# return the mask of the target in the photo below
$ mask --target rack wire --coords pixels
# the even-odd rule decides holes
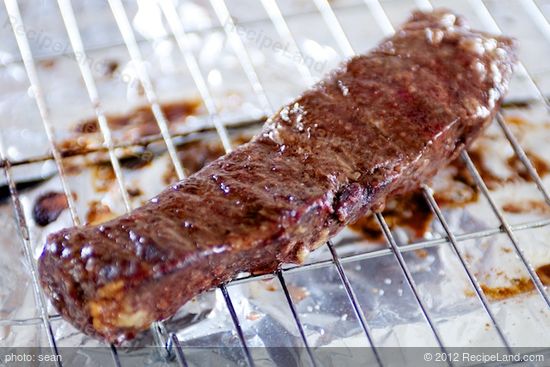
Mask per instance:
[[[434,197],[431,188],[424,186],[423,192],[429,207],[444,229],[447,237],[425,240],[412,244],[398,245],[382,214],[377,214],[376,218],[387,244],[385,249],[340,257],[331,241],[327,243],[331,258],[302,265],[287,266],[277,272],[275,276],[280,284],[312,366],[318,365],[285,280],[285,274],[323,267],[335,267],[356,316],[369,343],[378,365],[383,365],[365,315],[344,268],[343,263],[389,255],[393,255],[398,264],[427,324],[442,351],[446,351],[447,347],[422,297],[403,255],[411,251],[439,246],[451,246],[476,293],[477,299],[493,325],[504,347],[512,353],[513,349],[496,319],[481,287],[459,248],[459,242],[503,233],[507,235],[542,299],[550,308],[550,298],[537,274],[523,253],[515,232],[550,225],[550,219],[513,225],[509,224],[493,199],[486,185],[468,154],[464,151],[462,158],[476,185],[488,201],[493,212],[500,222],[500,227],[458,235],[453,233]],[[48,160],[55,161],[74,225],[81,225],[74,200],[69,189],[63,164],[64,154],[57,147],[49,110],[37,73],[36,66],[26,33],[14,31],[24,26],[17,0],[4,0],[20,53],[39,112],[50,144],[51,154],[18,161],[10,161],[6,156],[4,147],[0,144],[0,163],[7,180],[25,256],[30,265],[33,287],[40,313],[38,317],[19,320],[0,320],[0,326],[41,324],[45,327],[50,348],[55,355],[59,351],[51,325],[60,315],[49,315],[44,296],[38,282],[36,266],[32,256],[29,231],[12,171],[13,166]],[[144,145],[154,141],[164,141],[179,180],[185,177],[184,168],[177,156],[175,145],[153,84],[143,61],[139,45],[121,0],[108,0],[111,10],[130,56],[137,68],[138,76],[161,134],[144,141]],[[189,46],[188,32],[178,15],[173,0],[159,0],[158,3],[206,108],[213,126],[226,152],[232,149],[227,131],[199,65]],[[120,164],[121,150],[134,145],[114,144],[91,69],[87,63],[78,63],[81,76],[98,121],[104,144],[92,151],[107,151],[126,210],[133,210]],[[224,0],[209,0],[223,30],[232,47],[265,115],[270,116],[274,111],[245,44],[236,31],[235,23]],[[315,81],[310,70],[303,64],[304,56],[276,0],[262,0],[261,3],[279,36],[299,52],[300,58],[296,64],[297,71],[308,85]],[[334,10],[328,0],[312,0],[344,56],[353,56],[355,52]],[[550,197],[531,161],[506,123],[503,114],[499,112],[496,121],[516,155],[528,172],[549,206]],[[174,355],[181,366],[187,366],[185,351],[175,333],[167,334],[162,323],[157,323],[151,328],[156,344],[162,347],[164,358]],[[70,0],[57,0],[74,54],[87,55]],[[226,285],[219,286],[249,366],[255,365]],[[388,36],[394,33],[393,26],[380,0],[364,0],[364,4],[376,21],[383,34]],[[500,33],[500,28],[482,0],[470,0],[469,4],[480,18],[488,31]],[[523,4],[537,25],[546,36],[550,36],[550,24],[534,0],[523,0]],[[538,100],[550,111],[550,103],[522,63],[519,72],[529,78],[537,91]],[[274,278],[272,274],[239,276],[228,285],[234,285],[260,279]],[[116,347],[111,346],[113,365],[120,366],[121,361]],[[416,0],[416,5],[422,9],[432,9],[429,0]]]

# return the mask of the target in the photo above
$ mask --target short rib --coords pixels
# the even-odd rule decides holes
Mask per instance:
[[[155,321],[168,318],[195,295],[228,281],[241,272],[272,271],[285,262],[301,263],[309,252],[323,244],[346,225],[368,212],[381,209],[388,196],[412,190],[428,180],[473,141],[494,116],[507,89],[516,58],[514,42],[510,39],[470,30],[461,18],[445,9],[428,13],[416,12],[397,32],[368,54],[354,57],[272,117],[253,140],[211,163],[192,176],[170,187],[141,207],[128,214],[100,225],[65,229],[49,236],[39,261],[40,280],[48,296],[64,318],[87,334],[117,343],[131,338]]]

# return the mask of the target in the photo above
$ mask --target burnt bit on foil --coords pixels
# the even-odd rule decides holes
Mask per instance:
[[[45,226],[55,221],[64,210],[68,208],[68,202],[64,193],[51,191],[43,194],[38,197],[33,208],[33,218],[36,224],[40,226]]]

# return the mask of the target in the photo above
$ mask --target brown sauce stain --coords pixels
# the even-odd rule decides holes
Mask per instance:
[[[508,177],[500,177],[495,174],[484,160],[483,145],[479,145],[474,148],[468,150],[469,155],[489,189],[495,189],[508,183],[527,182],[534,182],[524,165],[515,153],[505,161],[506,165],[514,173]],[[550,163],[532,151],[525,149],[525,154],[541,178],[550,173]],[[533,128],[532,124],[524,118],[520,116],[511,115],[506,117],[506,123],[512,126],[524,128]]]
[[[99,69],[99,71],[102,76],[108,78],[113,78],[115,75],[120,66],[119,62],[115,60],[106,60],[101,63],[100,71]]]
[[[523,200],[519,201],[508,202],[501,207],[506,212],[515,214],[530,213],[543,215],[550,214],[550,206],[542,200]]]
[[[522,278],[520,279],[512,279],[511,281],[512,285],[507,287],[489,287],[485,284],[481,284],[481,288],[486,296],[491,300],[497,301],[513,297],[533,290],[534,286],[533,282],[530,279]]]
[[[516,279],[510,279],[511,285],[507,287],[490,287],[485,284],[481,284],[481,288],[484,294],[491,300],[497,301],[506,299],[535,290],[534,282],[528,278],[518,278]],[[550,286],[550,264],[540,266],[535,270],[543,285],[546,286]],[[467,297],[474,297],[475,293],[469,289],[464,292]],[[502,272],[498,272],[497,276],[507,276]]]
[[[102,164],[92,165],[92,183],[93,187],[96,192],[107,192],[112,187],[113,183],[116,179],[114,171],[110,163],[106,163]]]
[[[110,210],[109,206],[103,204],[98,201],[91,201],[89,204],[89,208],[88,212],[86,216],[86,225],[95,225],[100,224],[115,218],[117,215]]]
[[[438,204],[444,207],[461,208],[469,204],[477,202],[480,194],[480,191],[473,178],[470,174],[466,166],[462,160],[459,158],[451,162],[449,166],[454,170],[451,178],[452,186],[448,189],[435,192],[434,196]],[[470,158],[475,162],[481,161],[476,152],[470,154]]]
[[[535,124],[525,119],[525,117],[517,115],[510,115],[505,116],[505,120],[508,125],[514,128],[516,128],[520,131],[528,129],[546,128],[550,128],[550,122],[540,122]]]
[[[496,175],[487,164],[484,159],[483,146],[478,146],[474,149],[468,150],[469,155],[484,181],[489,189],[493,190],[501,186],[509,183],[528,182],[534,182],[521,160],[515,154],[506,160],[506,164],[513,174],[508,177],[501,177]],[[550,164],[535,153],[525,149],[526,155],[541,178],[550,173]],[[465,177],[462,175],[455,177],[458,181],[471,183],[475,188],[475,184],[466,169],[463,168],[464,174],[469,177],[464,181]],[[463,165],[461,161],[457,160],[451,165]]]
[[[55,221],[64,210],[68,208],[68,202],[64,193],[50,191],[52,192],[47,192],[39,196],[36,201],[33,208],[33,218],[36,224],[43,227]]]
[[[140,139],[161,134],[158,125],[150,106],[141,106],[132,110],[125,114],[111,114],[106,116],[108,126],[111,130],[120,134],[117,138],[126,143],[136,142]],[[96,118],[91,118],[80,122],[72,129],[76,136],[60,141],[56,145],[62,157],[69,157],[87,154],[91,148],[97,149],[97,142],[87,136],[101,133],[99,124]],[[183,122],[185,118],[192,115],[196,115],[201,105],[200,100],[184,100],[180,101],[161,104],[161,109],[168,123],[169,127],[177,123]],[[114,64],[106,68],[113,68]]]
[[[125,129],[126,130],[125,138],[140,138],[146,136],[159,134],[160,132],[157,122],[153,113],[149,106],[142,106],[134,109],[128,113],[120,115],[107,115],[108,127],[114,131]],[[161,109],[168,122],[169,125],[181,121],[188,116],[196,114],[201,104],[198,100],[186,100],[175,102],[162,104]],[[73,130],[79,134],[90,134],[100,132],[99,124],[96,118],[81,121]]]
[[[225,154],[225,152],[222,146],[217,140],[211,141],[205,141],[201,140],[187,144],[178,149],[178,155],[179,159],[186,171],[186,174],[190,175],[197,172],[211,162]]]
[[[468,150],[468,154],[486,185],[491,191],[506,183],[511,182],[510,179],[506,179],[496,175],[490,167],[488,167],[484,159],[482,148],[476,147],[477,148]],[[469,176],[469,173],[465,173]]]
[[[538,174],[542,177],[550,173],[550,165],[543,159],[534,153],[529,151],[525,151],[526,154],[530,161],[533,165]],[[531,182],[533,181],[527,170],[524,165],[518,157],[514,155],[507,160],[508,165],[514,170],[520,178],[526,181]]]
[[[475,292],[469,289],[465,289],[464,291],[464,295],[467,297],[473,297],[477,294]]]
[[[508,115],[510,116],[506,116],[505,120],[507,124],[515,126],[520,126],[529,125],[529,122],[524,119],[523,117],[515,115]]]
[[[432,213],[421,192],[418,191],[403,195],[388,200],[382,213],[390,229],[397,227],[397,226],[409,229],[414,237],[421,237],[428,231],[432,218]],[[377,241],[383,239],[383,234],[374,215],[370,214],[361,218],[349,226],[349,228],[359,233],[367,240]]]
[[[550,264],[546,264],[537,268],[536,271],[537,274],[541,280],[542,283],[547,286],[550,286]]]

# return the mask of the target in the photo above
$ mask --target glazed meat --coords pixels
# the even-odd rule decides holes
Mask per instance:
[[[473,141],[494,116],[507,89],[515,59],[515,45],[512,40],[470,30],[462,19],[443,9],[428,13],[416,12],[393,37],[386,39],[370,53],[353,58],[269,119],[261,132],[248,143],[211,163],[195,174],[165,190],[146,204],[130,213],[100,225],[65,229],[49,236],[39,261],[40,280],[48,296],[64,318],[86,333],[115,343],[131,338],[157,320],[168,318],[193,296],[230,280],[240,272],[274,271],[283,263],[301,263],[310,252],[323,244],[346,225],[370,211],[380,210],[388,196],[410,191],[429,179]]]

